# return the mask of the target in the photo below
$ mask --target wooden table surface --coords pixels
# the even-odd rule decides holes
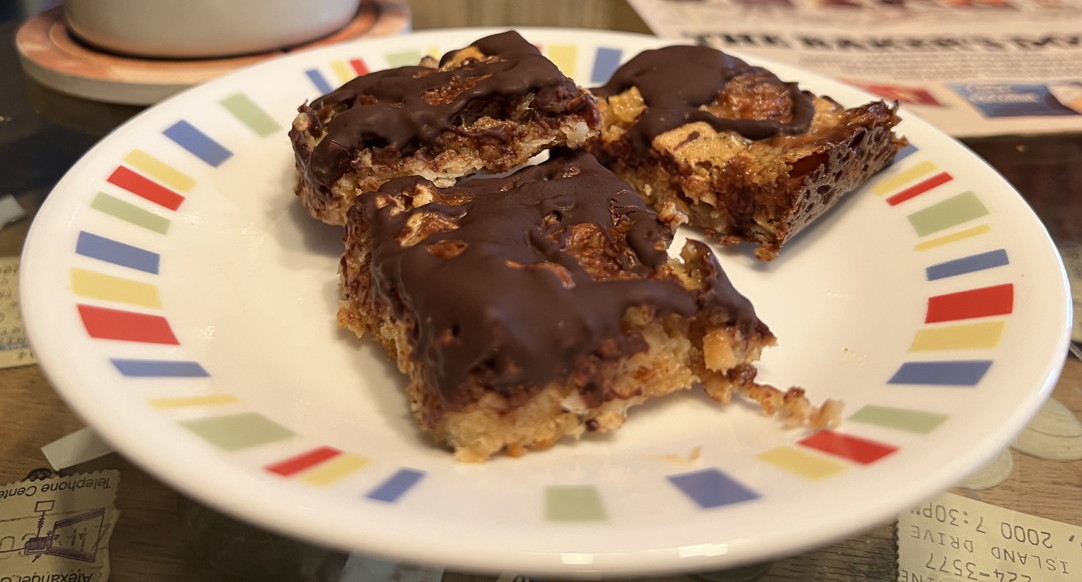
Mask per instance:
[[[122,476],[116,504],[122,513],[110,543],[112,580],[336,580],[344,555],[294,542],[231,520],[190,501],[115,453],[76,469],[117,468]],[[35,108],[17,121],[27,130],[13,133],[11,124],[0,130],[0,159],[4,159],[4,192],[13,192],[23,206],[33,211],[66,168],[100,136],[139,109],[102,106],[59,95],[20,78],[0,91],[0,115],[9,115],[13,101],[31,99]],[[1020,190],[1060,244],[1081,244],[1082,136],[1009,137],[966,142],[968,146],[994,165]],[[0,484],[21,480],[32,470],[47,465],[40,447],[84,426],[74,413],[64,405],[38,367],[28,366],[0,371]],[[641,20],[620,0],[598,0],[583,2],[486,2],[415,0],[413,4],[415,29],[447,26],[528,24],[595,27],[646,32]],[[735,580],[755,575],[764,580],[893,580],[897,577],[894,523],[885,523],[853,538],[809,552],[778,560],[753,571],[730,572],[706,579]],[[1015,468],[1009,481],[981,493],[958,489],[960,494],[1027,513],[1082,526],[1082,461],[1050,462],[1013,451]],[[1082,362],[1073,357],[1068,359],[1053,396],[1078,415],[1082,414]],[[0,257],[18,255],[30,221],[26,218],[0,230]],[[49,159],[19,160],[27,148],[39,147],[47,141],[53,149]],[[6,45],[0,59],[6,80],[19,71]],[[9,15],[0,32],[9,41],[20,14]],[[478,581],[493,577],[448,573],[445,580]],[[226,560],[217,545],[227,539],[235,551]],[[685,575],[671,580],[704,579]]]

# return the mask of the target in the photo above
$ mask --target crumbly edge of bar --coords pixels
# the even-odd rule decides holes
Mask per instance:
[[[816,114],[808,131],[802,135],[780,136],[758,141],[750,140],[732,131],[717,131],[705,123],[691,123],[657,136],[650,151],[642,156],[635,154],[622,135],[645,107],[635,89],[599,102],[603,120],[601,138],[589,147],[615,173],[633,185],[654,207],[670,203],[687,216],[689,225],[701,228],[716,241],[729,245],[745,242],[757,243],[756,256],[763,261],[776,258],[783,244],[890,162],[905,140],[895,135],[892,128],[899,122],[895,108],[878,101],[847,109],[826,98],[815,98]]]
[[[314,184],[307,178],[300,161],[296,163],[295,192],[310,215],[328,224],[345,225],[347,211],[357,196],[376,189],[390,179],[403,176],[421,176],[441,187],[451,186],[459,178],[479,172],[504,172],[526,164],[533,157],[553,147],[580,148],[597,137],[599,131],[586,116],[576,114],[550,115],[530,109],[528,95],[510,110],[519,112],[521,119],[503,120],[484,116],[455,132],[446,132],[439,147],[423,147],[406,156],[368,148],[353,152],[348,170],[331,184]],[[316,112],[303,105],[291,125],[295,152],[302,157],[309,155],[323,137],[312,135],[312,128],[317,126]],[[510,133],[507,140],[489,136],[505,131]]]
[[[411,412],[421,429],[437,444],[453,450],[457,460],[479,462],[501,453],[516,456],[550,447],[565,438],[577,438],[586,432],[614,431],[624,423],[629,408],[655,398],[701,385],[711,398],[727,404],[735,393],[759,403],[764,412],[783,418],[786,424],[822,427],[838,422],[839,403],[828,401],[820,406],[812,405],[799,387],[783,391],[755,382],[755,364],[764,348],[774,343],[773,335],[757,333],[746,338],[736,327],[706,324],[703,318],[672,315],[657,317],[647,308],[632,308],[625,314],[624,323],[629,332],[641,334],[648,349],[598,366],[596,360],[584,359],[578,370],[574,368],[561,379],[510,398],[473,382],[468,388],[468,406],[451,407],[425,384],[423,365],[412,357],[413,320],[394,317],[387,303],[373,292],[370,276],[371,265],[362,225],[346,237],[347,249],[341,261],[341,293],[338,316],[339,325],[362,337],[368,335],[381,344],[407,378],[405,389]],[[688,255],[685,246],[684,261],[671,260],[670,265],[685,286],[695,284],[694,256]],[[604,397],[597,406],[586,403],[597,396],[583,393],[583,385],[604,386]],[[588,379],[576,373],[589,368]]]

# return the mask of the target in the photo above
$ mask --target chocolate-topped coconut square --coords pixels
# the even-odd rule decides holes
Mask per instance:
[[[795,422],[823,426],[835,419],[836,405],[811,406],[798,387],[785,392],[756,383],[754,362],[775,339],[747,299],[734,289],[707,245],[690,241],[675,259],[667,253],[679,215],[653,212],[629,185],[601,166],[589,153],[560,150],[547,161],[505,176],[469,179],[442,189],[423,177],[396,178],[360,198],[349,211],[341,267],[340,325],[380,342],[407,378],[405,389],[414,418],[434,442],[453,450],[458,460],[481,461],[501,452],[516,456],[589,432],[620,428],[631,406],[698,385],[723,403],[735,392],[758,402],[768,412]]]
[[[554,146],[580,147],[596,135],[601,124],[594,99],[516,32],[510,31],[481,38],[465,48],[448,52],[438,62],[428,57],[419,64],[377,71],[356,78],[334,91],[300,107],[289,132],[295,154],[297,174],[295,191],[310,214],[328,224],[344,224],[349,205],[361,193],[376,189],[386,180],[400,176],[419,175],[442,187],[453,184],[456,179],[479,171],[504,172],[525,164],[532,156]]]
[[[899,122],[895,107],[878,100],[847,109],[829,97],[815,95],[779,78],[770,71],[709,47],[676,45],[641,52],[619,68],[607,84],[590,90],[598,98],[603,120],[601,138],[588,147],[609,168],[636,187],[653,205],[672,204],[695,226],[723,244],[755,243],[757,258],[774,260],[784,244],[888,163],[906,142],[892,131]]]

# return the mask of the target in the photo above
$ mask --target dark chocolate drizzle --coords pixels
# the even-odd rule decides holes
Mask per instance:
[[[733,288],[710,253],[707,269],[714,278],[708,288],[697,292],[687,290],[674,280],[655,276],[668,257],[666,250],[673,233],[629,186],[585,153],[560,151],[544,164],[528,167],[506,177],[478,178],[442,190],[433,202],[407,212],[379,201],[386,196],[410,197],[418,185],[432,185],[420,177],[395,178],[382,186],[378,193],[361,197],[351,210],[351,221],[364,221],[371,230],[373,291],[388,301],[395,316],[416,320],[414,357],[423,362],[428,382],[450,406],[465,404],[467,380],[473,374],[485,387],[511,397],[546,384],[585,359],[612,360],[645,348],[641,338],[621,330],[621,318],[630,306],[652,306],[658,314],[694,315],[698,309],[710,309],[719,323],[736,323],[747,333],[764,329],[749,301]],[[620,266],[609,276],[597,278],[565,248],[574,225],[596,224],[610,241],[607,258]],[[456,224],[457,228],[434,233],[413,246],[405,247],[397,240],[412,213],[430,213]],[[432,251],[443,244],[461,251],[448,259]],[[612,256],[614,249],[624,249],[622,256]]]
[[[312,102],[309,107],[321,120],[330,117],[323,129],[326,134],[307,158],[298,157],[313,184],[330,184],[342,176],[357,149],[386,148],[406,154],[415,149],[437,144],[444,132],[453,131],[460,116],[481,112],[498,101],[512,102],[518,96],[534,93],[531,109],[556,114],[597,109],[593,99],[566,76],[534,46],[512,30],[477,40],[471,45],[490,59],[464,59],[460,66],[444,70],[423,66],[408,66],[377,71],[355,78],[336,90]],[[457,51],[450,51],[441,58],[441,65],[447,64]],[[487,133],[497,139],[503,137],[490,129]]]
[[[734,131],[749,139],[760,140],[779,135],[794,135],[806,132],[814,114],[814,101],[810,94],[800,90],[796,83],[784,83],[764,68],[752,66],[740,59],[706,46],[676,45],[641,52],[619,68],[605,85],[591,90],[598,97],[610,97],[637,86],[647,108],[628,132],[632,145],[641,153],[647,151],[656,136],[692,122],[705,122],[718,131]],[[714,102],[732,79],[745,74],[764,76],[786,87],[792,105],[790,120],[725,118],[700,108]]]

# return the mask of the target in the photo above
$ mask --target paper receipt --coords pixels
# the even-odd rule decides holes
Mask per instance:
[[[903,582],[1067,582],[1082,579],[1082,527],[1018,512],[950,493],[946,493],[899,516],[897,529],[898,545],[898,581]]]
[[[18,296],[18,281],[19,257],[0,257],[0,368],[5,368],[33,364],[35,362],[26,339],[19,309]]]
[[[118,515],[114,502],[119,482],[119,472],[114,470],[16,482],[0,486],[0,582],[59,581],[101,582],[109,578],[108,542]]]

